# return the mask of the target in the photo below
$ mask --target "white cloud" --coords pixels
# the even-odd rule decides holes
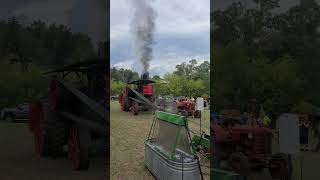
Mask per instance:
[[[117,62],[116,64],[112,65],[112,67],[121,68],[127,69],[131,69],[133,64],[136,62],[133,60],[124,60],[126,61]]]

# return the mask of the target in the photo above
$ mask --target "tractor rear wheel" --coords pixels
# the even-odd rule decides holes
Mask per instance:
[[[273,155],[272,156],[269,163],[270,164],[269,171],[272,178],[282,178],[287,179],[290,177],[291,171],[289,160],[289,158],[286,154],[282,153],[277,153]]]
[[[131,104],[130,104],[128,96],[124,96],[123,101],[123,111],[130,111],[130,108]]]
[[[130,109],[133,114],[134,115],[138,115],[138,111],[137,102],[136,101],[132,101],[131,104],[131,105]]]
[[[243,176],[248,176],[250,174],[250,170],[248,158],[242,153],[240,152],[235,152],[230,155],[228,163],[228,166],[230,170]]]
[[[71,161],[73,165],[74,170],[84,170],[88,169],[89,165],[89,148],[91,139],[89,131],[86,129],[74,126],[72,127],[71,127],[69,131],[68,144],[68,157]]]
[[[193,116],[194,114],[194,118],[201,118],[201,111],[197,110],[195,112],[194,110]]]

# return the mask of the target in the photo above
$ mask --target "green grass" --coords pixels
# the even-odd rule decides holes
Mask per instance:
[[[28,130],[27,124],[23,123],[9,123],[0,121],[0,161],[1,159],[0,168],[0,179],[3,180],[68,180],[76,179],[74,180],[98,180],[105,179],[107,174],[106,159],[98,158],[92,160],[88,171],[76,171],[72,170],[71,165],[67,158],[51,159],[40,158],[34,153],[33,136]]]

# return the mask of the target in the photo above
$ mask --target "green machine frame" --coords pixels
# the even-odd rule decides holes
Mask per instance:
[[[187,136],[188,134],[188,139],[190,143],[191,153],[190,155],[195,156],[196,154],[196,152],[193,145],[192,144],[192,140],[189,132],[187,119],[185,116],[181,116],[179,115],[161,111],[156,111],[155,114],[149,133],[148,138],[149,141],[151,134],[155,127],[156,121],[164,121],[178,126],[178,129],[175,138],[175,140],[172,146],[170,155],[166,154],[166,153],[159,150],[159,151],[170,159],[173,160],[175,159],[176,152],[176,148],[179,141],[181,137],[181,132],[182,128],[186,128]]]

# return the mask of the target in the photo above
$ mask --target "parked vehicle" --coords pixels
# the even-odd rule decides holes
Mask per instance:
[[[24,104],[19,104],[18,106],[10,108],[5,108],[1,110],[1,119],[9,121],[18,121],[22,120],[24,121],[28,119],[28,104],[26,103],[22,103]]]
[[[113,95],[112,97],[111,95],[111,100],[115,100],[119,99],[119,95]]]

